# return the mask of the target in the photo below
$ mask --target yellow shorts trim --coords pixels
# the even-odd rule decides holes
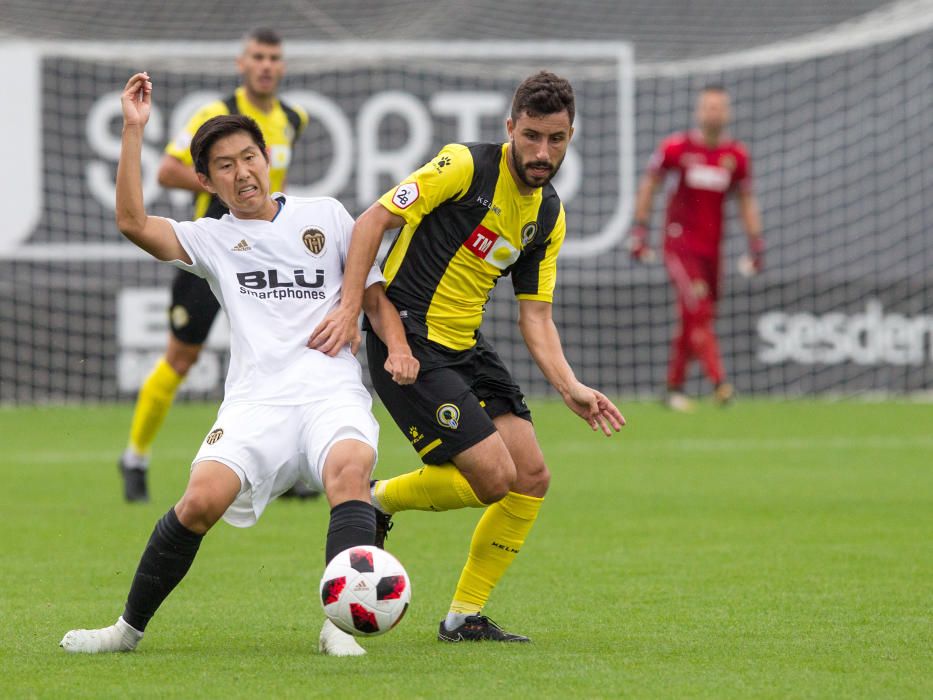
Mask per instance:
[[[439,438],[431,442],[418,452],[419,457],[422,457],[437,447],[442,443],[442,440]]]

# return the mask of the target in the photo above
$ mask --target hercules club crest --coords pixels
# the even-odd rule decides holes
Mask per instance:
[[[316,257],[320,256],[325,247],[326,239],[323,230],[315,226],[311,226],[304,229],[301,234],[302,241],[309,253]]]
[[[524,225],[521,230],[521,243],[523,247],[526,247],[534,238],[537,232],[537,222],[529,222]]]

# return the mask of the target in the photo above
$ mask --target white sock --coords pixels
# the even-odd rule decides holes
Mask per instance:
[[[383,513],[387,513],[379,500],[376,494],[376,487],[379,482],[380,481],[376,480],[372,482],[370,489],[371,503],[373,507]]]
[[[449,612],[445,620],[444,625],[447,630],[450,631],[462,625],[470,614]]]
[[[131,469],[147,470],[149,466],[149,455],[145,455],[137,453],[132,448],[128,447],[124,451],[121,462],[128,468]]]

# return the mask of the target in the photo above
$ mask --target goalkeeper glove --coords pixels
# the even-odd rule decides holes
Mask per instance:
[[[630,257],[637,262],[651,262],[654,258],[654,253],[648,245],[648,229],[645,224],[637,223],[632,226],[630,231],[629,244]]]

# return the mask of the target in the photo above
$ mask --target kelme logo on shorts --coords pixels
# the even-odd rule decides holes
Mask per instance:
[[[460,410],[456,405],[449,403],[445,403],[438,407],[436,414],[437,422],[441,425],[450,429],[455,430],[459,427]]]
[[[223,431],[220,427],[210,432],[206,438],[206,443],[210,445],[214,444],[221,439],[223,435]]]

